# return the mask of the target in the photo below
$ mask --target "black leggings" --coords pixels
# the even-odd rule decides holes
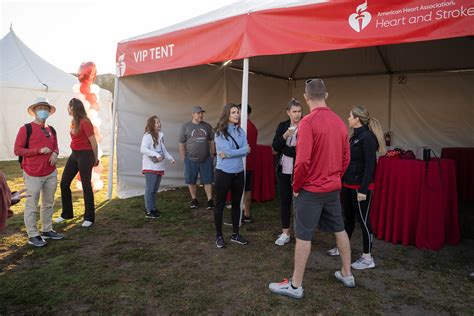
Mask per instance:
[[[279,171],[277,174],[278,178],[278,185],[280,197],[281,222],[283,229],[288,229],[290,226],[291,212],[292,204],[291,206],[293,193],[292,186],[292,175],[280,173]]]
[[[223,213],[226,201],[228,191],[230,190],[231,194],[232,211],[231,212],[233,228],[233,233],[238,233],[239,229],[241,210],[240,205],[244,187],[244,172],[234,173],[227,173],[216,168],[215,177],[216,205],[214,212],[214,219],[216,231],[216,236],[218,237],[223,235],[222,231]]]
[[[344,187],[342,189],[342,201],[344,212],[345,229],[350,239],[355,227],[355,217],[356,217],[361,226],[363,238],[363,253],[372,253],[373,231],[370,223],[370,219],[369,210],[370,212],[371,191],[367,191],[367,197],[365,201],[357,201],[357,196],[358,190]]]
[[[70,186],[74,178],[77,174],[79,172],[81,179],[82,186],[85,205],[85,209],[84,220],[94,222],[95,216],[94,197],[91,182],[92,171],[95,161],[95,157],[92,150],[82,150],[78,151],[74,150],[68,159],[63,172],[60,184],[61,191],[62,209],[61,217],[67,219],[73,218],[73,211],[72,198]]]

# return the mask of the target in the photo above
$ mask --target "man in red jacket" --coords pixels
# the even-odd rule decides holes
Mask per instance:
[[[334,232],[342,261],[342,269],[335,272],[335,278],[347,287],[355,287],[355,280],[351,273],[351,261],[349,240],[344,228],[344,224],[339,196],[341,187],[341,179],[350,161],[350,153],[347,128],[344,123],[326,104],[327,92],[323,80],[319,79],[306,80],[304,97],[310,109],[310,114],[304,117],[299,124],[296,151],[296,159],[293,180],[293,187],[295,214],[295,234],[296,238],[295,255],[295,264],[292,278],[286,279],[279,283],[269,283],[270,292],[299,299],[303,297],[302,282],[306,264],[311,250],[311,241],[317,226],[322,232]]]
[[[28,243],[39,248],[47,244],[46,239],[63,239],[62,235],[55,232],[52,228],[52,222],[54,198],[57,186],[57,173],[56,164],[58,156],[58,144],[56,136],[52,129],[46,124],[47,118],[55,112],[56,108],[45,98],[38,98],[28,108],[28,113],[36,119],[30,123],[21,127],[17,135],[14,148],[15,155],[22,157],[22,161],[21,166],[23,170],[23,176],[28,194],[26,201],[24,213],[24,220],[28,237]],[[38,231],[36,223],[36,212],[40,195],[41,193],[41,201],[40,214],[42,225],[42,233]]]

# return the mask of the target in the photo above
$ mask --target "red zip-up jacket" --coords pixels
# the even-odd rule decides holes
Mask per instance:
[[[23,156],[22,167],[25,173],[34,177],[42,177],[51,174],[56,168],[56,166],[50,166],[49,159],[52,153],[44,154],[39,153],[39,150],[43,147],[49,147],[52,152],[59,153],[57,139],[48,126],[45,127],[45,132],[42,129],[43,126],[31,121],[32,133],[30,137],[28,148],[25,148],[26,136],[26,130],[25,125],[21,127],[17,135],[14,147],[14,154],[17,156]],[[46,136],[46,131],[49,135],[49,137]]]
[[[305,116],[299,124],[296,151],[296,157],[293,180],[293,191],[298,193],[302,190],[318,193],[332,192],[341,189],[341,179],[350,161],[350,150],[347,127],[336,113],[327,107],[319,107],[312,110],[310,114]]]

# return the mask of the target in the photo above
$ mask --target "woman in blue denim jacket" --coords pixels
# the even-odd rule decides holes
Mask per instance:
[[[244,188],[244,167],[243,158],[249,153],[250,149],[248,145],[245,133],[239,125],[240,119],[240,111],[236,104],[229,103],[225,105],[222,112],[218,123],[215,129],[215,141],[217,157],[217,162],[215,176],[216,200],[216,206],[214,210],[214,217],[216,232],[216,244],[217,248],[224,248],[225,244],[222,231],[223,212],[228,191],[230,190],[232,198],[232,213],[233,233],[231,239],[232,242],[243,245],[249,242],[239,234],[240,212],[241,214],[240,203]]]

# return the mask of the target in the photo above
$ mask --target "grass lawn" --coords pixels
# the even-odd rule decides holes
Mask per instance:
[[[251,243],[245,247],[229,243],[231,227],[223,226],[228,246],[224,249],[215,249],[212,212],[202,208],[189,210],[189,194],[185,188],[159,193],[158,202],[163,216],[157,220],[145,219],[143,197],[106,201],[106,188],[95,195],[97,208],[96,224],[90,229],[81,228],[83,209],[82,192],[74,192],[75,219],[64,224],[54,224],[54,230],[65,234],[65,240],[47,242],[47,247],[37,249],[28,245],[23,222],[23,202],[13,208],[15,215],[0,236],[0,314],[75,314],[79,313],[112,314],[357,314],[474,314],[474,281],[468,277],[474,269],[473,205],[462,204],[460,214],[464,238],[458,246],[447,246],[438,252],[417,249],[375,240],[374,252],[377,268],[367,271],[354,271],[357,284],[356,289],[346,289],[332,277],[339,265],[339,259],[326,256],[325,251],[334,245],[333,235],[317,233],[304,279],[305,298],[300,301],[273,295],[267,290],[268,283],[291,275],[293,263],[294,241],[282,248],[273,244],[279,231],[279,201],[252,204],[255,223],[243,225],[242,233]],[[10,187],[14,190],[22,187],[21,173],[17,162],[0,162],[0,169],[6,174]],[[358,226],[352,240],[353,260],[362,251],[361,232]],[[55,216],[60,215],[61,203],[59,188],[56,194]],[[107,156],[103,160],[105,169],[103,179],[107,188]],[[205,201],[203,190],[199,189],[199,201]],[[61,175],[65,161],[61,159],[59,171]]]

